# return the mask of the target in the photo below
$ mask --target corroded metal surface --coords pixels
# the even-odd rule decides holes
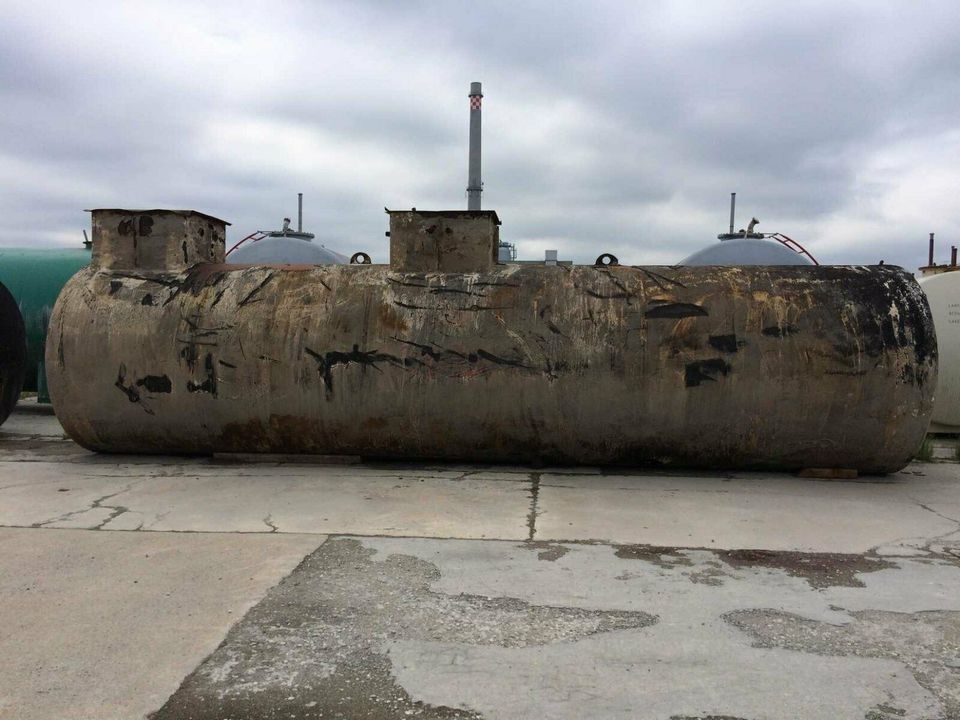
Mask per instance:
[[[116,452],[300,452],[499,461],[598,463],[669,463],[689,466],[782,468],[841,467],[885,473],[903,466],[918,447],[927,428],[936,378],[936,341],[926,301],[913,277],[894,267],[627,267],[499,266],[481,273],[394,272],[389,266],[253,267],[201,264],[184,273],[164,273],[82,270],[67,284],[55,308],[46,352],[50,389],[57,415],[72,438],[91,449]]]

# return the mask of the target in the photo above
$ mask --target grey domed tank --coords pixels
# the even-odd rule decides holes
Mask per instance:
[[[298,193],[298,221],[297,230],[290,229],[290,218],[284,218],[282,229],[277,231],[258,231],[244,238],[226,253],[226,263],[231,264],[248,264],[253,265],[276,264],[330,265],[347,264],[350,260],[343,255],[313,242],[316,235],[303,231],[302,212],[302,193]]]
[[[789,265],[814,265],[809,256],[791,248],[782,242],[761,235],[757,237],[736,236],[730,239],[722,239],[718,242],[694,253],[681,261],[680,266],[714,266],[759,265],[784,266]]]
[[[247,243],[230,253],[227,262],[231,264],[293,264],[326,265],[347,264],[348,258],[319,244],[312,242],[314,234],[291,231],[285,234],[281,230],[267,234],[259,240]]]
[[[730,221],[729,232],[717,235],[718,242],[692,254],[679,262],[678,266],[806,266],[819,264],[800,244],[780,233],[763,233],[754,231],[759,221],[755,216],[745,229],[734,232],[734,221],[736,198],[736,193],[731,193]]]

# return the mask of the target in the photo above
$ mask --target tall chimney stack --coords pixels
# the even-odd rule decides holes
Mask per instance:
[[[735,214],[736,192],[732,192],[731,195],[730,210],[729,233],[731,236],[734,232]]]
[[[298,193],[298,224],[297,231],[302,233],[303,229],[303,192]]]
[[[928,266],[934,266],[934,257],[935,243],[934,234],[932,231],[929,235],[929,245],[928,262]]]
[[[480,82],[472,82],[469,95],[470,109],[469,158],[467,195],[468,199],[468,210],[480,210],[482,186],[481,173],[481,109],[482,95]]]

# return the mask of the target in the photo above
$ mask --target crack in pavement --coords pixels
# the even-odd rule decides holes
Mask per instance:
[[[540,513],[538,507],[541,472],[530,472],[529,477],[531,484],[530,491],[530,508],[527,517],[527,522],[528,534],[527,541],[530,542],[534,541],[536,533],[536,520]]]
[[[270,528],[270,533],[274,533],[278,532],[279,528],[272,521],[272,513],[268,513],[263,519],[264,524]]]
[[[921,502],[915,498],[911,497],[910,499],[914,501],[918,506],[927,511],[932,513],[945,520],[955,523],[960,530],[960,520],[946,516],[938,511]]]
[[[108,523],[123,514],[129,511],[128,507],[120,505],[105,505],[105,501],[109,500],[131,490],[136,485],[148,478],[142,479],[129,483],[122,489],[97,498],[87,507],[80,510],[74,510],[51,519],[36,523],[31,523],[30,528],[42,528],[54,523],[64,522],[76,517],[97,509],[107,509],[113,511],[106,519],[94,526],[86,529],[100,530]]]

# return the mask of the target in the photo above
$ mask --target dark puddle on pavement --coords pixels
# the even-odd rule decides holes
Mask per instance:
[[[746,550],[718,550],[699,548],[707,551],[733,569],[756,567],[781,570],[792,576],[805,579],[811,587],[818,589],[836,586],[864,587],[864,583],[857,578],[858,574],[898,567],[895,563],[879,558],[864,555],[827,553],[809,553],[790,551]],[[687,549],[642,545],[621,545],[616,548],[616,557],[623,559],[644,560],[664,568],[693,565],[692,560],[684,553]]]

